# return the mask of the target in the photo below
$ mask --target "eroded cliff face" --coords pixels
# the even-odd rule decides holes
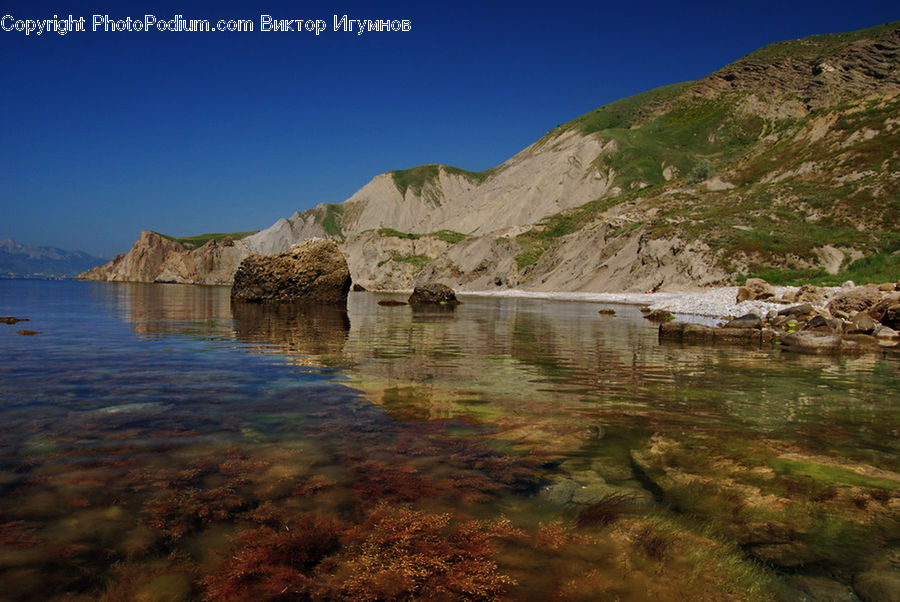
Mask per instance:
[[[597,155],[615,149],[615,143],[572,131],[551,140],[542,140],[530,146],[489,172],[474,174],[440,166],[422,166],[422,173],[411,175],[417,181],[406,186],[392,173],[379,175],[347,200],[343,224],[343,233],[349,235],[383,227],[414,233],[426,233],[447,229],[472,235],[478,235],[530,225],[544,217],[614,192],[610,172],[594,163]]]
[[[388,241],[373,231],[349,240],[341,246],[347,255],[354,281],[370,290],[406,290],[421,282],[434,281],[444,282],[461,291],[516,289],[537,291],[626,292],[644,292],[650,290],[687,290],[726,283],[730,275],[715,263],[715,256],[703,242],[687,242],[679,238],[653,239],[644,231],[618,232],[607,223],[602,223],[593,228],[580,230],[559,240],[534,264],[522,267],[517,259],[521,248],[509,238],[472,237],[454,244],[428,237],[412,240],[394,238]]]
[[[131,251],[80,276],[95,280],[230,284],[240,262],[248,253],[276,254],[309,237],[333,238],[347,257],[353,281],[370,289],[410,289],[418,282],[437,279],[464,291],[504,288],[598,292],[684,289],[730,282],[737,275],[767,269],[824,269],[831,273],[859,257],[891,256],[900,208],[900,28],[896,23],[867,30],[777,43],[760,50],[700,80],[660,88],[597,109],[559,127],[497,167],[478,173],[435,164],[379,175],[343,203],[318,205],[239,240],[212,240],[195,250],[153,232],[143,232]]]
[[[159,274],[160,269],[167,259],[184,251],[184,247],[179,243],[167,239],[152,231],[142,231],[129,252],[117,256],[112,260],[104,265],[93,268],[80,275],[80,279],[112,281],[132,281],[153,282]]]
[[[118,282],[152,282],[210,284],[230,284],[240,262],[251,251],[245,241],[212,241],[195,250],[189,250],[183,244],[151,231],[142,231],[129,252],[118,256],[108,263],[90,270],[80,275],[79,279]]]
[[[767,113],[773,110],[791,113],[795,116],[805,115],[810,111],[873,95],[893,95],[900,92],[900,70],[897,65],[900,54],[900,31],[894,23],[876,28],[868,35],[853,40],[855,32],[818,36],[771,44],[699,80],[694,87],[696,93],[708,96],[717,96],[725,92],[742,92],[768,98],[769,102],[755,105],[759,110],[768,105]]]

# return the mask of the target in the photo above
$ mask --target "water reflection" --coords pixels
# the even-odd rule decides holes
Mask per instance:
[[[228,336],[232,335],[230,292],[229,287],[213,286],[187,286],[172,284],[123,283],[86,283],[90,288],[90,294],[111,309],[113,313],[131,325],[135,332],[145,335],[181,334],[191,336]]]
[[[659,345],[656,328],[633,307],[619,307],[616,319],[598,315],[592,303],[464,297],[465,304],[452,308],[380,307],[376,301],[387,296],[351,293],[347,309],[298,305],[230,304],[227,288],[165,285],[122,285],[106,289],[117,311],[138,333],[173,334],[235,340],[247,351],[279,352],[288,363],[337,369],[370,399],[399,419],[424,420],[462,417],[491,424],[500,437],[541,446],[544,452],[581,454],[594,424],[648,434],[687,428],[711,432],[736,430],[802,443],[821,451],[837,446],[854,457],[877,458],[887,468],[898,469],[897,358],[872,354],[847,359],[784,354],[775,349]],[[822,438],[829,428],[841,437]]]
[[[234,322],[234,336],[244,342],[269,346],[276,345],[283,353],[300,356],[311,356],[310,362],[323,365],[323,358],[341,356],[351,327],[347,309],[333,305],[269,304],[235,302],[230,309]]]

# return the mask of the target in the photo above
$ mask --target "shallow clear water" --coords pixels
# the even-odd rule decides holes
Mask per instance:
[[[897,569],[900,408],[897,355],[828,358],[797,356],[770,349],[659,345],[656,328],[633,307],[618,306],[616,317],[597,315],[600,304],[469,297],[454,311],[378,306],[383,295],[351,294],[347,310],[231,305],[226,287],[0,280],[0,315],[31,318],[15,326],[0,323],[0,598],[146,600],[279,598],[288,599],[797,599],[798,592],[850,591],[861,575],[890,574]],[[15,334],[23,328],[42,332],[34,337]]]

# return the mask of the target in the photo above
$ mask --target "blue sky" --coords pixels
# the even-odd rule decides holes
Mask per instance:
[[[279,218],[322,202],[341,202],[379,172],[438,162],[478,171],[499,164],[555,126],[597,106],[657,86],[700,77],[768,43],[812,34],[860,29],[900,18],[894,2],[598,2],[262,2],[96,2],[2,2],[0,12],[17,20],[73,16],[108,15],[115,20],[152,14],[169,21],[178,13],[189,19],[252,19],[254,33],[97,32],[31,35],[0,30],[0,178],[0,237],[109,255],[127,250],[142,228],[178,235],[265,228]],[[364,19],[409,19],[411,32],[357,34],[330,31],[333,15]],[[258,31],[262,13],[283,19],[324,19],[330,30],[320,34]]]

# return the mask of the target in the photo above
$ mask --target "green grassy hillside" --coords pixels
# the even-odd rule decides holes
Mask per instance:
[[[860,280],[900,280],[900,103],[896,60],[900,22],[854,32],[819,36],[769,45],[703,80],[662,87],[601,107],[551,131],[545,140],[573,130],[614,142],[614,150],[598,154],[593,167],[612,178],[620,192],[547,218],[516,238],[521,251],[516,258],[521,270],[537,263],[547,250],[578,230],[604,224],[611,209],[634,205],[626,214],[616,209],[617,220],[610,239],[639,231],[649,238],[678,238],[705,242],[720,267],[735,274],[735,281],[754,273],[782,282],[810,279],[829,284],[848,277]],[[842,102],[803,111],[804,97],[821,92],[818,72],[826,60],[845,67]],[[847,259],[838,274],[828,274],[818,263],[824,245],[846,250]],[[732,84],[741,64],[753,63],[752,84]],[[885,77],[885,61],[894,63],[893,73]],[[787,105],[795,107],[793,115],[781,109]]]

